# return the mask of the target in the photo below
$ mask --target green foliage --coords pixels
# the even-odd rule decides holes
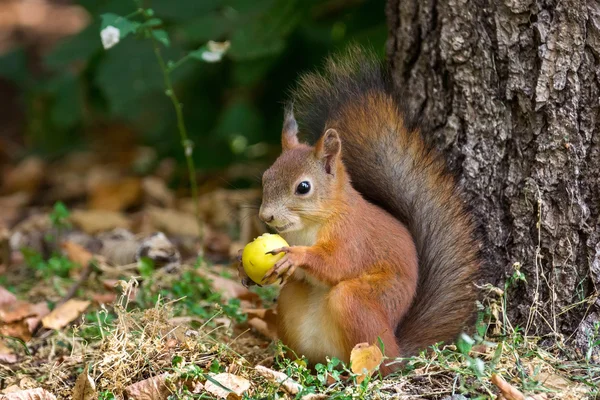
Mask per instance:
[[[320,64],[327,53],[343,47],[351,40],[375,46],[382,56],[386,37],[384,0],[342,2],[330,0],[149,0],[143,6],[152,8],[152,17],[144,19],[133,1],[113,0],[77,0],[91,15],[91,24],[79,33],[60,42],[42,58],[43,74],[31,73],[24,50],[17,49],[0,57],[0,76],[13,82],[20,90],[27,122],[26,135],[34,149],[48,153],[59,153],[83,145],[98,124],[116,122],[128,124],[139,133],[145,143],[157,147],[162,155],[171,155],[183,161],[173,112],[164,93],[164,82],[150,42],[135,40],[149,36],[164,46],[162,53],[169,66],[171,78],[181,102],[190,140],[195,144],[193,157],[197,165],[203,168],[223,167],[233,162],[264,156],[269,153],[252,151],[253,145],[265,143],[277,144],[280,130],[283,99],[299,74]],[[183,59],[201,59],[208,40],[232,42],[228,54],[220,64],[177,63]],[[98,33],[108,25],[120,29],[120,41],[115,47],[104,50]]]
[[[100,400],[113,400],[116,398],[114,394],[110,391],[103,391],[99,393],[98,398]]]
[[[68,278],[70,270],[74,268],[76,264],[72,262],[66,257],[59,254],[53,254],[48,260],[44,260],[43,256],[37,251],[27,248],[22,248],[21,252],[24,258],[25,264],[29,267],[35,270],[38,275],[45,279],[49,279],[57,276],[63,278]]]
[[[49,216],[53,227],[59,229],[59,230],[72,228],[69,221],[70,213],[65,204],[59,201],[59,202],[55,203],[52,211]]]

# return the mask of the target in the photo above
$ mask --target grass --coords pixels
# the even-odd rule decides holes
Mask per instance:
[[[493,399],[499,392],[491,377],[501,375],[509,384],[526,394],[545,394],[548,398],[591,399],[600,397],[600,366],[594,356],[594,349],[600,348],[600,322],[594,325],[587,354],[575,354],[559,340],[550,346],[541,344],[546,338],[529,335],[527,328],[513,324],[508,315],[508,297],[514,287],[527,283],[517,264],[502,289],[488,285],[480,287],[483,295],[473,333],[462,335],[454,345],[436,345],[416,356],[403,360],[402,370],[385,378],[376,375],[359,383],[349,367],[334,358],[309,370],[304,359],[283,358],[286,348],[251,332],[245,324],[247,317],[239,299],[227,299],[215,290],[205,271],[216,269],[200,258],[192,265],[183,265],[175,275],[155,268],[151,260],[143,259],[138,263],[139,277],[119,281],[120,295],[113,305],[91,309],[74,327],[38,334],[24,349],[20,343],[7,342],[19,354],[32,353],[15,366],[0,365],[0,385],[8,386],[26,379],[35,380],[60,398],[69,398],[77,377],[86,370],[95,382],[99,399],[120,399],[129,385],[148,378],[165,375],[164,381],[170,392],[170,398],[212,398],[205,392],[195,392],[193,387],[212,381],[214,374],[228,372],[248,379],[253,384],[244,397],[250,399],[275,398],[308,398],[319,395],[334,399],[411,398],[441,399],[454,394],[468,395],[470,399]],[[77,265],[56,252],[47,259],[34,252],[23,250],[26,267],[32,269],[37,280],[42,279],[52,295],[45,298],[51,303],[73,283],[68,273]],[[261,364],[281,372],[302,387],[296,395],[284,394],[281,384],[265,378],[254,368]],[[41,299],[40,288],[20,277],[1,277],[2,284],[16,293],[30,293],[36,286],[37,300]],[[263,307],[272,307],[278,294],[276,285],[252,288],[260,297]],[[53,221],[54,229],[63,228],[68,214],[60,207],[55,207]],[[93,277],[80,287],[80,296],[86,297],[101,285]],[[229,270],[220,269],[222,278],[236,275]]]
[[[498,391],[491,381],[492,374],[499,374],[524,393],[546,393],[548,397],[579,399],[599,396],[600,366],[592,362],[590,354],[575,360],[557,347],[545,348],[539,345],[541,338],[524,335],[524,329],[512,326],[503,313],[493,312],[493,306],[505,304],[506,290],[487,290],[494,294],[481,309],[475,331],[471,336],[464,335],[455,345],[435,346],[415,357],[403,360],[405,364],[401,372],[383,379],[376,376],[357,384],[348,366],[334,358],[310,371],[303,360],[293,360],[282,357],[284,347],[279,343],[272,343],[246,332],[235,331],[218,322],[221,317],[242,323],[245,318],[238,302],[223,303],[221,296],[212,290],[209,281],[196,273],[203,263],[188,267],[178,276],[154,271],[143,279],[141,288],[137,280],[121,281],[122,294],[112,308],[94,310],[86,314],[82,324],[64,331],[55,331],[34,339],[29,348],[34,349],[34,356],[21,364],[13,380],[4,376],[6,383],[25,377],[33,377],[58,396],[68,396],[76,378],[87,365],[102,399],[121,398],[127,385],[154,376],[166,374],[172,398],[211,398],[203,394],[192,393],[193,384],[206,383],[212,374],[227,371],[246,378],[253,382],[246,398],[273,398],[282,392],[280,385],[262,377],[254,368],[259,362],[284,373],[303,387],[297,398],[309,394],[324,394],[333,399],[397,398],[400,393],[411,398],[426,398],[439,399],[452,394],[467,394],[473,399],[493,398]],[[261,288],[262,295],[269,300],[274,297],[273,289]],[[189,317],[185,324],[180,317]],[[39,363],[44,358],[49,362]]]

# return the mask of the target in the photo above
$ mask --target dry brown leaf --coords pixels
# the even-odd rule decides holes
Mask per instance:
[[[301,397],[301,400],[322,400],[329,399],[330,396],[325,394],[317,394],[311,393]]]
[[[89,234],[95,234],[100,232],[109,231],[118,228],[128,229],[130,223],[128,219],[120,213],[111,211],[99,210],[74,210],[71,215],[71,221],[74,226]]]
[[[92,299],[95,303],[100,304],[111,304],[115,302],[117,298],[117,294],[115,293],[95,293],[92,295]]]
[[[182,212],[172,209],[163,209],[155,207],[151,207],[147,210],[146,214],[148,218],[147,225],[144,229],[146,232],[161,231],[171,235],[198,237],[199,231],[197,220],[194,214]]]
[[[50,311],[46,302],[42,301],[31,306],[31,310],[33,315],[25,319],[25,320],[29,327],[29,329],[32,333],[41,321],[41,319],[50,313]]]
[[[228,399],[241,399],[243,394],[251,387],[250,381],[242,377],[228,373],[221,373],[211,377],[211,379],[221,384],[223,388],[209,380],[205,382],[204,390],[219,398]],[[228,389],[230,390],[225,390],[223,387]]]
[[[95,185],[90,194],[88,205],[90,209],[113,211],[121,211],[140,203],[142,192],[142,185],[140,179],[135,177],[127,177],[118,181],[108,182],[102,182]]]
[[[242,300],[247,300],[252,302],[256,301],[256,302],[260,301],[260,297],[257,294],[250,291],[239,282],[234,280],[201,271],[197,272],[204,277],[212,281],[212,286],[215,291],[221,292],[222,296],[225,301],[236,298]]]
[[[366,377],[368,375],[372,374],[379,366],[383,360],[383,355],[377,344],[370,345],[367,343],[359,343],[351,350],[350,360],[352,372],[359,375],[357,378],[357,383],[361,383]],[[366,375],[364,372],[366,370]]]
[[[247,313],[249,318],[248,323],[249,325],[265,336],[273,340],[277,340],[277,315],[275,310],[271,309],[243,309],[243,312]]]
[[[4,181],[4,190],[9,193],[20,192],[33,193],[37,190],[44,176],[45,170],[45,164],[43,160],[35,156],[31,156],[23,160],[15,167],[6,174]]]
[[[573,386],[572,382],[562,376],[545,372],[539,372],[534,378],[541,383],[546,387],[561,391],[567,391]]]
[[[79,375],[75,383],[72,393],[72,400],[91,400],[97,398],[97,394],[94,381],[89,374],[86,365],[83,372]]]
[[[499,375],[493,374],[491,378],[492,383],[497,386],[500,391],[502,396],[507,400],[525,400],[525,396],[520,391],[510,384]]]
[[[175,197],[172,191],[167,186],[163,180],[157,177],[150,176],[152,177],[147,177],[142,180],[142,187],[144,195],[146,201],[151,204],[170,208],[174,206]]]
[[[79,315],[92,303],[89,301],[84,301],[75,299],[71,299],[66,302],[55,309],[49,314],[42,319],[42,323],[45,328],[52,329],[61,329],[79,317]]]
[[[17,362],[17,358],[16,354],[14,354],[12,349],[7,346],[1,338],[0,340],[0,363],[4,363],[9,364]]]
[[[298,394],[303,388],[302,386],[284,373],[270,369],[263,366],[259,365],[254,368],[260,375],[269,380],[276,383],[281,384],[281,387],[288,393],[292,395]]]
[[[17,300],[15,295],[6,289],[4,287],[0,286],[0,307],[2,307],[13,303]]]
[[[97,235],[102,244],[99,253],[114,265],[119,266],[130,264],[135,262],[135,258],[140,244],[134,234],[124,229],[115,229],[115,230]]]
[[[0,306],[0,322],[10,323],[22,320],[28,317],[34,316],[38,314],[40,310],[36,309],[36,305],[25,301],[17,300],[16,301]]]
[[[32,338],[32,334],[28,324],[25,320],[21,320],[13,322],[0,325],[0,335],[18,338],[24,341],[28,341]]]
[[[38,388],[34,389],[24,390],[8,393],[4,395],[0,396],[0,400],[56,400],[56,396],[42,388]]]
[[[166,383],[166,378],[170,375],[166,373],[149,378],[132,384],[125,388],[125,392],[128,398],[139,400],[158,400],[167,399],[171,393]]]
[[[85,266],[92,260],[94,256],[87,250],[79,244],[71,241],[66,241],[61,244],[61,247],[71,261],[80,265]]]

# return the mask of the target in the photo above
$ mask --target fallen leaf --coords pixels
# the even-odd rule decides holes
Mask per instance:
[[[534,379],[541,383],[543,386],[561,391],[565,391],[570,389],[573,384],[567,379],[562,376],[545,372],[541,372],[534,376]]]
[[[243,309],[242,311],[247,314],[249,318],[248,323],[249,325],[265,336],[273,340],[277,340],[277,315],[275,310],[271,309]]]
[[[24,390],[8,393],[4,395],[0,396],[0,400],[56,400],[56,396],[42,388],[38,388],[34,389]]]
[[[172,191],[167,186],[163,180],[157,177],[150,176],[152,177],[147,177],[142,180],[142,187],[144,195],[146,201],[151,204],[170,208],[174,205],[175,197]]]
[[[140,179],[135,177],[127,177],[117,181],[103,182],[96,184],[91,191],[88,205],[90,209],[113,211],[121,211],[139,203],[142,195],[142,185]]]
[[[72,400],[91,400],[97,398],[97,394],[94,381],[89,374],[86,365],[83,372],[79,375],[75,383],[72,393]]]
[[[260,297],[243,286],[240,282],[220,276],[212,274],[202,271],[198,271],[198,273],[205,278],[211,280],[213,289],[221,293],[224,300],[234,299],[247,300],[252,302],[256,302],[260,301]]]
[[[115,293],[95,293],[92,295],[92,299],[95,303],[100,304],[111,304],[115,302],[117,298],[117,294]]]
[[[241,399],[243,393],[247,391],[251,386],[250,381],[242,377],[228,373],[221,373],[210,377],[206,382],[204,388],[206,391],[219,398],[228,399]],[[217,381],[220,385],[213,382]]]
[[[24,319],[19,321],[2,324],[0,326],[0,335],[17,338],[22,340],[26,342],[30,340],[32,336],[32,334],[28,324]]]
[[[211,254],[217,254],[223,257],[229,258],[230,249],[231,245],[231,240],[230,236],[225,233],[221,232],[217,232],[209,231],[205,236],[204,243],[204,247],[207,252]]]
[[[379,366],[383,360],[383,355],[377,344],[370,345],[367,343],[359,343],[351,350],[350,360],[352,372],[359,375],[357,378],[357,383],[361,383],[365,379],[367,375],[371,375]]]
[[[16,302],[16,296],[12,293],[6,289],[1,286],[0,287],[0,307]]]
[[[101,248],[98,252],[114,265],[119,266],[130,264],[135,262],[136,253],[140,245],[135,235],[126,229],[119,228],[114,230],[100,234],[98,237],[101,243]]]
[[[20,192],[33,193],[37,190],[43,178],[45,171],[45,163],[40,157],[32,156],[23,160],[5,175],[4,180],[4,190],[9,193]]]
[[[16,301],[0,306],[0,322],[9,323],[19,321],[32,316],[39,315],[41,311],[39,308],[41,303],[35,304],[30,303],[25,301],[17,300]]]
[[[198,237],[200,233],[197,220],[194,214],[179,211],[172,209],[163,209],[155,207],[151,207],[145,212],[148,218],[147,225],[144,230],[148,232],[151,231],[162,231],[168,234],[174,235]]]
[[[138,400],[158,400],[167,399],[171,393],[166,383],[166,378],[170,375],[166,373],[137,382],[126,387],[125,391],[127,398]]]
[[[32,316],[26,318],[25,320],[28,325],[31,332],[33,332],[39,324],[44,317],[50,313],[50,311],[46,302],[42,301],[31,306],[31,310],[33,314]]]
[[[328,399],[331,397],[329,395],[323,394],[317,394],[312,393],[302,396],[300,400],[323,400]]]
[[[111,211],[99,210],[74,210],[71,214],[70,219],[74,226],[89,234],[95,234],[100,232],[109,231],[118,228],[122,228],[127,229],[130,224],[128,219],[120,213]]]
[[[78,264],[82,266],[86,266],[94,257],[91,253],[82,246],[81,245],[71,241],[66,241],[61,244],[61,247],[71,261]]]
[[[14,353],[12,349],[7,346],[4,342],[5,341],[0,340],[0,363],[4,363],[9,364],[14,363],[17,361],[17,357]]]
[[[42,323],[45,328],[58,330],[64,327],[79,317],[79,315],[92,303],[89,301],[84,301],[75,299],[71,299],[66,302],[55,309],[49,314],[42,319]]]
[[[280,384],[285,391],[291,395],[295,395],[299,393],[303,388],[302,386],[284,373],[270,369],[266,367],[259,365],[254,368],[260,375],[269,380],[276,383]]]

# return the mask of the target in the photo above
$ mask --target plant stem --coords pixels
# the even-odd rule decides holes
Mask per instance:
[[[150,35],[156,57],[164,78],[165,89],[165,94],[170,98],[175,110],[177,121],[178,130],[180,135],[181,142],[186,160],[190,184],[192,199],[194,206],[196,220],[198,227],[199,236],[202,237],[203,231],[203,226],[200,217],[198,198],[198,192],[195,174],[195,167],[192,155],[193,151],[193,144],[188,138],[185,122],[183,117],[182,106],[174,90],[169,71],[162,56],[161,50],[158,42]]]
[[[169,74],[170,73],[174,71],[174,70],[183,64],[187,61],[188,61],[190,57],[189,54],[187,54],[177,61],[167,66]]]

